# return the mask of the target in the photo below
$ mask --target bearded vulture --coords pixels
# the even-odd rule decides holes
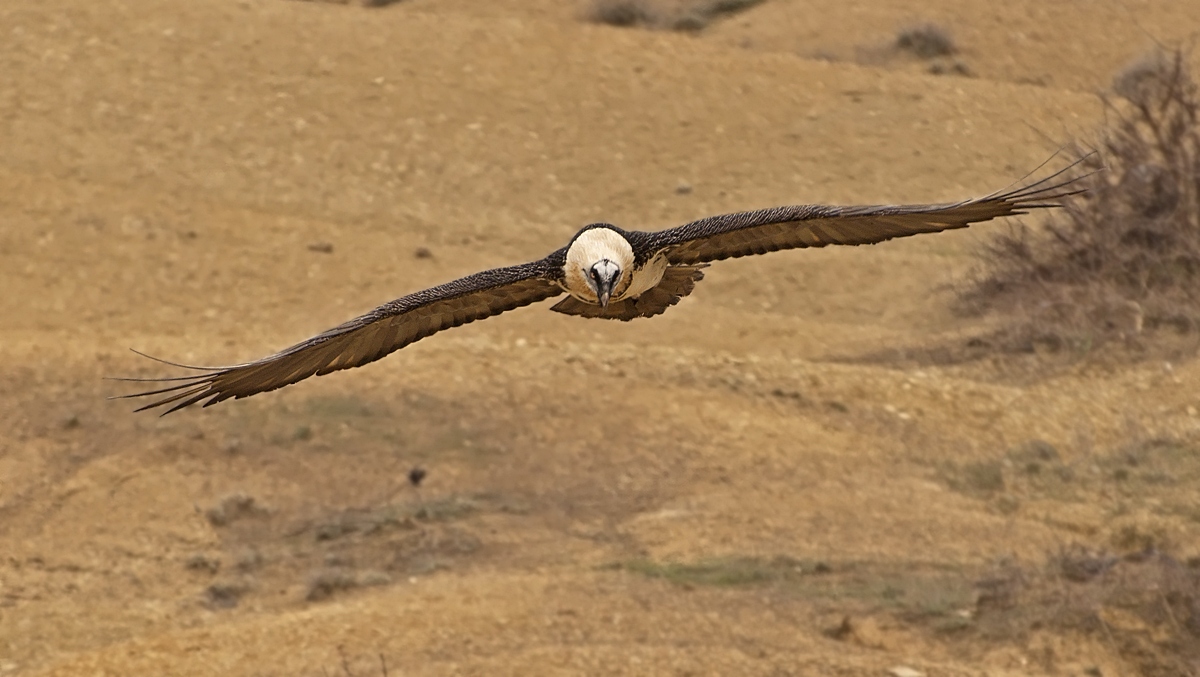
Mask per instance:
[[[231,398],[241,398],[287,386],[307,378],[371,363],[416,341],[442,331],[567,293],[551,310],[570,315],[626,321],[658,315],[692,292],[710,262],[795,248],[873,244],[900,237],[966,227],[971,224],[1024,213],[1032,209],[1061,207],[1063,198],[1083,192],[1078,183],[1087,176],[1066,176],[1082,159],[1044,179],[979,198],[944,204],[853,206],[846,207],[811,205],[785,206],[709,217],[657,232],[629,231],[604,222],[584,226],[566,245],[538,261],[483,271],[393,300],[347,322],[262,359],[234,366],[200,367],[158,361],[197,373],[169,378],[124,378],[115,380],[157,383],[153,389],[117,398],[155,398],[137,411],[168,405],[164,415],[200,402],[206,407]]]

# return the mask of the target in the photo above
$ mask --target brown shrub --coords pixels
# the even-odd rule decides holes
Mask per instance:
[[[927,59],[952,55],[958,51],[954,41],[949,32],[936,24],[928,23],[902,29],[897,35],[895,44],[898,49],[910,52],[920,58]]]
[[[623,27],[641,27],[693,32],[702,30],[713,20],[723,15],[736,14],[760,3],[764,0],[693,0],[682,2],[671,2],[664,0],[592,0],[585,14],[586,19],[593,22]]]
[[[658,21],[658,11],[649,0],[593,0],[585,14],[585,18],[592,22],[621,27],[646,26],[654,26]]]
[[[1001,311],[1008,319],[998,344],[1005,349],[1032,350],[1036,345],[1083,350],[1117,339],[1145,348],[1139,336],[1165,327],[1192,333],[1200,321],[1200,89],[1187,70],[1185,55],[1179,51],[1141,59],[1115,77],[1114,90],[1119,98],[1105,97],[1108,122],[1101,138],[1101,152],[1108,169],[1089,178],[1088,193],[1068,201],[1065,209],[1053,215],[1042,232],[1022,224],[988,241],[981,254],[982,264],[975,280],[959,293],[960,308],[969,312]]]

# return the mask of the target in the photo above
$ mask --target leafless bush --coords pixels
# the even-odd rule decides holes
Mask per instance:
[[[1107,170],[1089,178],[1088,193],[1068,202],[1066,209],[1052,216],[1044,231],[1035,232],[1023,224],[991,240],[981,253],[983,262],[976,280],[959,294],[960,308],[972,312],[1000,310],[1011,318],[999,344],[1006,349],[1032,350],[1035,345],[1083,350],[1117,339],[1145,347],[1137,338],[1145,332],[1169,327],[1192,333],[1200,319],[1200,93],[1186,66],[1183,52],[1146,57],[1119,73],[1113,87],[1120,98],[1104,98],[1109,120],[1100,143]]]

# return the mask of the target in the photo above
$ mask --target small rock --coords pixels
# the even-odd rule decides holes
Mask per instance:
[[[418,487],[427,475],[427,471],[423,468],[418,466],[411,469],[408,474],[408,480],[414,487]]]
[[[316,242],[308,245],[307,249],[314,252],[329,254],[333,253],[334,249],[334,244],[327,242]]]
[[[907,666],[896,666],[889,669],[887,673],[893,677],[924,677],[924,673]]]
[[[433,254],[431,250],[427,247],[423,246],[419,246],[414,250],[413,254],[415,258],[420,259],[429,259],[433,258]]]
[[[680,181],[675,189],[675,193],[681,195],[687,195],[693,193],[693,188],[691,184],[685,181]]]

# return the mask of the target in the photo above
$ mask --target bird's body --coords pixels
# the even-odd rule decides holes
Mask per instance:
[[[628,297],[635,298],[659,284],[668,265],[666,257],[660,254],[648,261],[638,262],[627,234],[608,224],[594,224],[580,231],[568,246],[565,257],[562,286],[567,293],[584,302],[594,304],[600,304],[599,294],[588,281],[588,272],[600,261],[611,261],[619,275],[613,286],[610,301],[620,301]]]
[[[1072,185],[1082,177],[1057,180],[1071,166],[1045,179],[1016,189],[955,203],[924,205],[836,207],[815,205],[789,206],[711,217],[659,232],[628,231],[604,222],[582,228],[567,245],[536,262],[485,271],[405,296],[266,358],[240,365],[212,368],[172,365],[199,372],[193,375],[159,379],[122,379],[163,383],[163,387],[122,397],[163,396],[138,410],[172,404],[164,414],[202,401],[206,407],[221,401],[273,390],[309,377],[367,364],[433,333],[567,293],[550,309],[564,314],[626,321],[658,315],[692,292],[710,262],[786,249],[877,243],[894,238],[957,228],[1034,209],[1061,206],[1060,199],[1081,192]]]

